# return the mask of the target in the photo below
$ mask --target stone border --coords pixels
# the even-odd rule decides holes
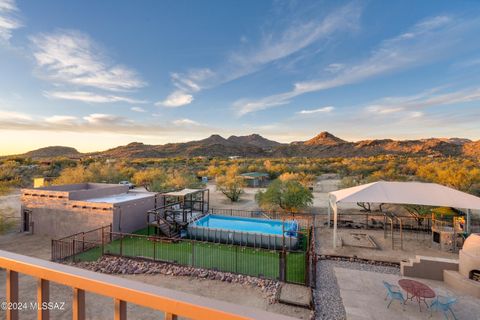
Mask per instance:
[[[317,261],[322,260],[344,261],[360,263],[372,265],[379,266],[391,267],[400,268],[400,263],[387,261],[377,260],[368,259],[355,257],[344,256],[330,255],[317,255]]]
[[[201,279],[216,280],[231,283],[238,283],[243,285],[247,285],[260,288],[264,297],[270,305],[276,302],[281,283],[275,280],[261,278],[250,276],[217,271],[177,265],[161,262],[157,262],[145,260],[132,259],[123,257],[108,256],[104,256],[93,262],[79,262],[75,263],[71,262],[66,264],[97,272],[108,274],[159,274],[173,276],[178,276],[195,277]]]

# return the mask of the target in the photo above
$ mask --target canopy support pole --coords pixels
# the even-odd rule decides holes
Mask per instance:
[[[466,214],[466,230],[467,234],[471,234],[470,233],[471,227],[470,229],[471,221],[471,210],[469,209],[467,209]]]
[[[337,246],[337,230],[338,214],[338,210],[336,201],[335,200],[332,204],[334,217],[333,236],[333,248],[335,249]]]
[[[332,227],[331,226],[331,210],[330,197],[329,195],[327,207],[328,209],[328,228]]]

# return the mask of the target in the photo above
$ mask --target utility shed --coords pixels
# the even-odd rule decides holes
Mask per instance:
[[[265,187],[268,182],[269,178],[269,174],[268,173],[256,172],[246,172],[248,173],[243,173],[239,175],[244,178],[246,181],[248,187],[255,187],[253,188],[261,187]]]
[[[145,213],[156,206],[156,194],[149,192],[137,192],[128,190],[128,186],[112,184],[89,183],[53,186],[31,189],[22,189],[21,193],[23,230],[29,232],[49,236],[53,238],[63,237],[80,232],[91,230],[99,227],[111,224],[113,232],[122,232],[129,233],[145,227]]]

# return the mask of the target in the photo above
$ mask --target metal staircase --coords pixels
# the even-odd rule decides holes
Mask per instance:
[[[171,238],[178,238],[180,237],[180,233],[175,223],[172,223],[163,218],[159,217],[158,218],[155,225],[155,227],[165,236]]]

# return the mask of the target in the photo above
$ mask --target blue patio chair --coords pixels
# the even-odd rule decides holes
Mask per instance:
[[[383,280],[383,284],[387,291],[387,293],[385,299],[390,298],[390,301],[387,306],[388,309],[393,301],[393,300],[397,300],[401,302],[403,308],[405,307],[403,307],[405,303],[405,299],[403,295],[398,286],[394,285],[391,284]]]
[[[457,298],[453,297],[449,297],[445,296],[437,295],[436,299],[433,301],[430,307],[431,308],[431,312],[433,312],[433,310],[440,311],[444,314],[445,319],[449,319],[448,316],[448,312],[450,312],[455,320],[457,319],[452,309],[451,310],[451,306],[457,302]]]

